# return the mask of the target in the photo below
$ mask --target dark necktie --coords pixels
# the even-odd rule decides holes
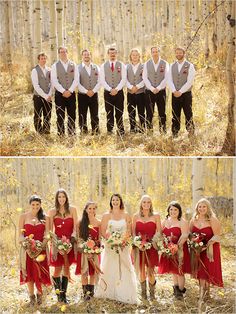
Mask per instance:
[[[111,66],[111,70],[113,73],[114,69],[114,63],[112,61]]]

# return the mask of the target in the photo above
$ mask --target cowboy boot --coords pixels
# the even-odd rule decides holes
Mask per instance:
[[[70,303],[69,302],[69,299],[67,299],[66,295],[68,284],[68,277],[64,276],[62,276],[62,280],[61,291],[62,289],[61,296],[61,301],[66,304]]]
[[[179,285],[176,292],[176,295],[177,299],[182,299],[183,298],[183,294],[186,292],[186,288],[183,288],[182,291],[179,287]]]
[[[52,277],[54,285],[54,286],[56,293],[58,301],[59,302],[63,301],[61,299],[61,291],[62,289],[61,284],[62,286],[61,278],[59,277]]]
[[[147,285],[146,280],[142,282],[140,282],[141,288],[141,295],[142,299],[147,300]]]
[[[155,288],[156,282],[155,280],[154,284],[151,284],[149,281],[149,289],[150,299],[151,301],[155,300]]]
[[[93,297],[94,295],[94,285],[90,285],[92,284],[88,285],[89,286],[90,296]]]
[[[37,305],[41,305],[42,303],[42,294],[37,294]]]
[[[28,306],[34,306],[36,302],[36,298],[35,295],[31,295],[29,296],[30,298],[30,302],[29,300]]]
[[[83,296],[85,301],[86,301],[90,300],[91,296],[90,298],[91,291],[90,293],[89,285],[82,285],[83,291]]]
[[[176,298],[177,296],[177,295],[179,287],[178,285],[174,285],[173,288],[173,294]]]

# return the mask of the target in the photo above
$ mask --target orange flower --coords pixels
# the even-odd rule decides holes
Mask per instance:
[[[30,239],[33,239],[34,235],[35,234],[31,234],[27,237]]]
[[[88,248],[93,249],[95,245],[95,242],[92,240],[88,240],[87,243]]]

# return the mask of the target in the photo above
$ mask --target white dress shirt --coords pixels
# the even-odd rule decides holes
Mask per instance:
[[[126,66],[121,62],[120,61],[121,65],[121,79],[120,83],[114,88],[119,91],[125,86],[126,82]],[[110,92],[113,89],[107,83],[105,79],[105,75],[104,66],[105,63],[104,62],[101,66],[100,71],[100,82],[104,89]],[[114,70],[115,68],[116,60],[111,62],[109,59],[110,67],[111,67],[112,62],[114,63]]]
[[[138,68],[140,64],[141,63],[139,63],[135,65],[131,63],[132,69],[134,74],[136,73]],[[144,82],[143,80],[138,84],[135,86],[139,89],[143,87],[144,87]],[[132,85],[128,80],[128,76],[127,78],[127,84],[126,84],[128,89],[133,89],[131,88],[135,85]]]
[[[143,73],[143,80],[147,89],[152,91],[152,93],[155,89],[152,85],[148,78],[147,69],[147,63],[149,60],[145,63],[144,62]],[[161,82],[156,88],[156,89],[160,90],[164,89],[166,87],[167,81],[167,77],[169,69],[169,65],[166,61],[166,64],[164,78]],[[159,58],[157,63],[154,62],[152,58],[152,60],[154,67],[154,68],[156,72],[159,65],[161,59]]]
[[[101,85],[100,82],[100,70],[98,66],[97,65],[98,73],[98,79],[97,83],[93,89],[92,91],[95,93],[97,93],[99,90]],[[86,94],[87,94],[88,90],[82,85],[80,83],[80,74],[78,70],[78,87],[80,92]],[[93,63],[89,63],[91,64],[88,66],[84,63],[82,61],[82,66],[85,67],[86,70],[89,76],[91,75],[91,70],[93,66]]]
[[[38,77],[38,73],[36,69],[34,68],[31,73],[31,78],[33,86],[35,90],[38,94],[40,96],[46,100],[47,100],[48,97],[52,95],[53,88],[52,83],[48,94],[46,94],[40,86],[39,83]],[[50,71],[50,67],[49,69],[46,65],[44,68],[39,65],[45,77],[46,77],[47,70],[48,71]]]
[[[189,89],[193,84],[193,82],[195,75],[196,72],[192,63],[190,63],[190,66],[188,72],[187,82],[183,85],[179,91],[183,94],[184,93],[188,91]],[[172,73],[172,67],[174,63],[172,64],[171,64],[169,73],[168,74],[168,85],[171,90],[171,91],[173,94],[176,90],[175,86],[173,82]],[[180,72],[186,60],[184,60],[180,63],[179,61],[178,64],[178,72]]]
[[[63,94],[66,90],[63,87],[59,82],[57,76],[56,62],[57,63],[56,61],[52,66],[51,71],[51,77],[53,86],[57,89],[56,90]],[[74,79],[71,85],[68,90],[71,92],[69,93],[73,93],[78,85],[78,69],[75,63],[74,72]],[[61,59],[60,61],[63,66],[65,70],[66,71],[67,71],[70,60],[68,60],[65,64]]]

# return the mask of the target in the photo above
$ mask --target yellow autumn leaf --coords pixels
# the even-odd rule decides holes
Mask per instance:
[[[58,289],[55,290],[55,291],[58,296],[60,294],[60,290]]]
[[[60,312],[65,312],[66,310],[66,305],[62,305],[60,309],[62,311]]]
[[[16,271],[13,267],[11,270],[11,276],[15,276],[16,275]]]
[[[217,293],[222,296],[224,296],[224,292],[220,291]]]
[[[18,212],[20,212],[24,209],[20,208],[16,208],[17,213]]]
[[[45,260],[46,255],[45,254],[41,254],[37,256],[36,260],[37,262],[41,262]]]

